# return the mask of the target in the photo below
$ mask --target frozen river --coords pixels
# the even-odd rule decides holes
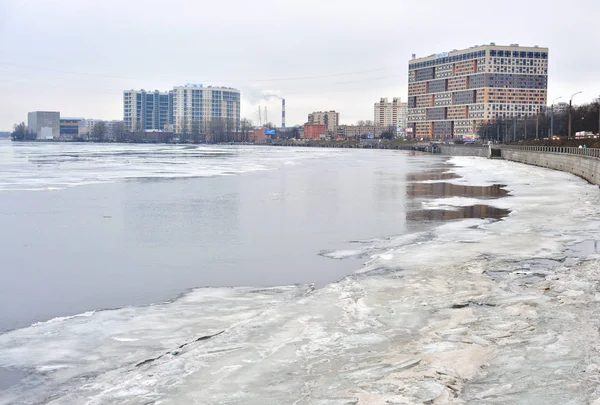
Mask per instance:
[[[600,324],[600,272],[597,241],[600,225],[598,188],[568,174],[508,162],[473,158],[453,158],[384,151],[346,151],[251,148],[216,148],[212,153],[230,152],[234,157],[221,159],[222,171],[205,178],[188,158],[172,157],[175,180],[155,180],[165,172],[156,168],[156,176],[119,175],[126,170],[148,174],[151,163],[124,161],[111,155],[114,167],[96,170],[94,163],[68,160],[64,174],[47,174],[52,179],[18,182],[13,175],[0,182],[3,222],[13,227],[29,218],[39,218],[38,228],[62,235],[76,234],[49,220],[55,210],[35,217],[37,199],[46,205],[77,201],[83,211],[76,227],[83,236],[69,241],[81,250],[97,233],[100,249],[117,237],[98,257],[85,254],[55,270],[52,263],[59,259],[42,242],[47,234],[32,237],[33,258],[24,261],[23,235],[2,240],[4,263],[13,263],[10,272],[3,266],[2,277],[16,287],[28,281],[35,285],[43,261],[46,271],[79,270],[76,288],[43,278],[34,291],[2,287],[2,318],[20,328],[0,334],[0,397],[0,404],[417,404],[599,404],[600,352],[598,347]],[[227,207],[226,196],[243,199],[224,240],[216,227],[230,217],[202,204],[193,207],[196,215],[184,215],[177,202],[219,198]],[[174,261],[173,249],[179,246],[195,260],[181,260],[164,272],[163,255]],[[15,173],[38,171],[20,159],[32,151],[10,152],[13,166],[23,164]],[[201,287],[164,302],[156,299],[184,288]],[[81,169],[98,171],[82,184]],[[203,242],[202,222],[215,236]],[[51,307],[54,288],[59,288],[59,306]],[[103,268],[110,274],[111,285],[96,274]],[[165,225],[165,217],[178,226],[177,233]],[[129,267],[115,268],[126,257]],[[91,286],[77,291],[89,277]],[[302,249],[285,250],[291,242]],[[47,243],[60,251],[62,244]],[[28,327],[25,318],[38,322]]]

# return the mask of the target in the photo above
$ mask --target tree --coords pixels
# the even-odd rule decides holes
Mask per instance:
[[[200,142],[200,138],[201,130],[200,121],[198,120],[192,120],[191,125],[191,130],[192,142],[196,144]]]
[[[30,140],[31,136],[29,136],[27,127],[26,126],[24,122],[20,122],[22,123],[16,124],[13,127],[13,133],[12,131],[11,137],[13,141],[19,141]]]
[[[365,123],[366,126],[374,126],[374,122],[371,120],[366,120]]]
[[[381,133],[380,137],[383,139],[387,139],[390,140],[394,138],[395,136],[396,130],[395,126],[391,125],[390,125],[385,128],[385,130]]]
[[[356,125],[359,126],[365,126],[367,125],[365,121],[364,120],[361,120],[357,121]]]
[[[241,141],[243,142],[247,142],[249,137],[249,133],[253,130],[254,126],[251,120],[247,119],[248,118],[243,118],[241,121]]]
[[[100,121],[96,123],[95,124],[92,129],[92,139],[96,142],[104,142],[105,140],[107,130],[106,129],[106,125],[104,121]]]
[[[114,128],[115,138],[117,142],[126,142],[127,140],[127,135],[125,130],[125,126],[123,122],[119,122],[114,125]]]

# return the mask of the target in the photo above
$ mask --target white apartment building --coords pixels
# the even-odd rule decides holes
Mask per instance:
[[[202,133],[206,133],[209,127],[210,122],[214,120],[225,120],[233,124],[237,130],[240,126],[240,91],[232,88],[207,86],[192,84],[187,85],[174,87],[173,92],[173,112],[175,128],[175,133],[192,133],[194,128],[198,128]]]
[[[387,98],[381,98],[380,101],[374,104],[374,124],[378,127],[386,127],[393,126],[403,132],[407,125],[408,107],[408,103],[402,103],[400,97],[394,97],[390,103]]]
[[[333,136],[337,135],[337,129],[339,125],[339,113],[332,110],[330,111],[322,111],[314,112],[308,115],[308,122],[311,124],[325,125],[327,128],[328,135]]]

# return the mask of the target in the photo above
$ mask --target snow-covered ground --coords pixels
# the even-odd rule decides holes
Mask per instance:
[[[367,404],[600,404],[600,306],[599,279],[600,190],[575,177],[564,173],[502,161],[459,157],[451,159],[459,178],[443,181],[472,185],[506,184],[511,196],[495,200],[452,198],[426,202],[426,208],[448,208],[479,203],[512,210],[509,217],[501,221],[480,219],[454,220],[425,233],[355,243],[355,249],[322,254],[335,260],[365,255],[368,261],[356,274],[318,290],[307,285],[285,286],[267,289],[231,288],[197,289],[169,303],[96,312],[49,321],[0,335],[0,367],[25,370],[30,374],[21,384],[0,393],[0,404],[315,404],[326,405]]]

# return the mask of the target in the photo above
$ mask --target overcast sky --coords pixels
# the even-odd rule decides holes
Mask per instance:
[[[561,96],[568,100],[572,93],[583,90],[575,102],[589,101],[600,95],[600,31],[598,27],[600,0],[551,1],[511,0],[488,2],[481,0],[369,0],[230,0],[224,1],[152,0],[0,0],[0,130],[9,130],[15,122],[25,121],[29,110],[59,110],[63,116],[109,119],[122,119],[122,90],[127,89],[167,89],[190,82],[236,87],[242,91],[242,116],[257,121],[257,105],[268,105],[269,121],[280,124],[280,103],[277,99],[261,100],[260,94],[276,93],[286,97],[288,125],[304,123],[310,111],[336,109],[343,124],[352,124],[358,120],[373,119],[373,105],[380,97],[407,96],[407,65],[412,53],[422,56],[489,43],[546,46],[550,48],[549,100]]]

